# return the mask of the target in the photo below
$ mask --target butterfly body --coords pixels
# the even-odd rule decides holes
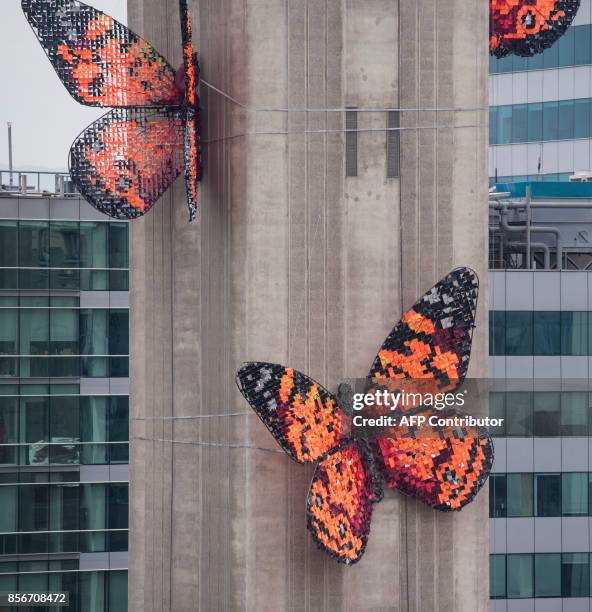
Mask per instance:
[[[344,391],[337,398],[315,381],[294,369],[271,363],[249,362],[237,372],[237,383],[241,392],[287,454],[298,463],[317,463],[307,499],[307,524],[317,544],[341,563],[354,564],[362,557],[367,544],[373,507],[382,497],[383,485],[413,497],[438,510],[459,510],[472,501],[487,479],[493,460],[493,443],[484,429],[466,426],[447,426],[436,429],[422,425],[406,426],[389,429],[374,437],[358,431],[352,425],[352,411]],[[383,386],[392,391],[411,385],[422,393],[447,392],[458,388],[467,373],[477,300],[478,282],[475,273],[465,267],[452,272],[429,291],[404,315],[385,340],[374,361],[367,379],[367,392]],[[411,403],[391,414],[426,414],[426,406]],[[382,405],[371,414],[388,414],[391,408]]]
[[[24,13],[62,82],[74,99],[87,106],[115,108],[86,129],[73,143],[70,153],[70,174],[78,189],[95,208],[115,219],[132,219],[142,216],[150,209],[180,174],[185,172],[190,220],[196,216],[198,197],[197,184],[201,177],[201,161],[199,141],[199,100],[197,94],[199,67],[191,42],[191,26],[186,0],[180,0],[184,63],[178,72],[145,40],[111,17],[77,0],[21,0]]]

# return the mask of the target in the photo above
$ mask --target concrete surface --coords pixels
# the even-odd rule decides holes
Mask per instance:
[[[198,446],[180,441],[277,448],[268,431],[253,416],[172,420],[158,417],[207,415],[250,411],[234,385],[234,370],[245,360],[271,360],[298,367],[332,389],[345,377],[364,376],[381,342],[406,307],[455,265],[470,265],[478,271],[486,297],[487,214],[487,112],[405,112],[401,119],[401,179],[386,179],[386,133],[379,129],[358,134],[358,177],[344,177],[344,134],[302,132],[342,129],[344,113],[253,112],[203,87],[205,172],[199,220],[189,226],[181,180],[143,220],[132,223],[131,342],[131,394],[132,436],[179,442],[133,441],[131,458],[130,611],[215,610],[485,611],[489,607],[487,491],[460,515],[439,515],[391,491],[375,509],[367,554],[356,567],[343,568],[317,550],[305,529],[304,503],[312,469],[291,463],[283,454],[252,449]],[[205,79],[251,108],[403,107],[424,108],[487,107],[488,2],[457,0],[195,0],[191,3]],[[131,24],[177,65],[181,60],[177,8],[175,0],[128,0]],[[471,375],[486,374],[486,306],[482,299]],[[359,113],[358,127],[371,130],[386,126],[386,113]]]

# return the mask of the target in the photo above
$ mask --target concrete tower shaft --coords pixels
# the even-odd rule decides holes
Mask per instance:
[[[482,295],[487,295],[487,70],[488,6],[487,0],[192,0],[191,7],[204,78],[234,100],[202,85],[204,173],[198,222],[187,224],[184,188],[180,180],[147,217],[132,224],[131,413],[133,441],[131,462],[130,610],[271,610],[370,610],[475,612],[488,610],[487,492],[460,514],[441,515],[391,491],[375,509],[369,546],[363,560],[353,568],[343,568],[317,550],[306,529],[304,507],[312,469],[294,464],[283,454],[242,447],[279,448],[256,416],[172,420],[168,417],[250,412],[234,385],[234,371],[245,360],[275,361],[298,368],[333,390],[344,377],[364,377],[381,342],[404,309],[455,265],[469,265],[480,274]],[[128,0],[131,26],[153,43],[176,65],[182,59],[177,0]],[[485,376],[487,360],[485,302],[481,302],[470,375]],[[429,109],[400,112],[327,112],[302,109],[351,108]],[[182,442],[236,445],[217,448]],[[358,132],[342,132],[357,123]]]

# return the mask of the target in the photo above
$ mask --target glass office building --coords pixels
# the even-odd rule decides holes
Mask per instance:
[[[3,188],[0,197],[0,591],[69,591],[70,610],[82,612],[120,612],[127,611],[128,485],[128,226],[103,216],[75,194],[32,191],[21,186],[19,190]]]
[[[586,237],[592,234],[592,184],[537,183],[511,186],[509,196],[490,204],[489,353],[493,391],[490,397],[490,414],[505,421],[495,432],[495,460],[490,482],[490,592],[492,612],[588,612],[592,603],[592,393],[592,249]],[[531,193],[527,211],[524,194]],[[526,239],[529,223],[531,228],[530,240]]]
[[[581,0],[581,5],[572,26],[556,44],[542,53],[531,58],[512,56],[500,59],[490,57],[490,164],[489,173],[492,180],[497,176],[499,182],[518,180],[566,181],[576,171],[589,171],[592,167],[592,9],[590,0]]]

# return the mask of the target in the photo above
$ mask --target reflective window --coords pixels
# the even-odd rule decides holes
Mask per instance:
[[[588,473],[562,473],[562,492],[561,496],[562,506],[562,516],[588,516],[588,482],[589,480]]]
[[[588,597],[590,594],[590,574],[589,553],[564,553],[562,556],[561,579],[562,587],[562,597]]]
[[[3,220],[0,224],[0,243],[7,246],[0,258],[0,289],[110,290],[115,291],[128,291],[128,225],[121,222],[94,222]]]
[[[533,312],[528,312],[516,311],[514,312],[506,311],[506,318],[505,338],[506,344],[506,355],[533,355]]]
[[[489,311],[489,353],[493,356],[507,355],[512,356],[584,356],[592,352],[592,323],[589,319],[588,312],[572,311]]]
[[[525,474],[507,474],[507,517],[527,517],[533,515],[533,475],[529,473]]]
[[[535,554],[535,590],[534,597],[561,597],[561,554],[557,553],[555,554]]]
[[[589,406],[589,394],[585,392],[565,392],[561,394],[561,436],[588,436],[588,414],[590,413]]]
[[[507,493],[506,474],[491,474],[489,480],[489,492],[490,502],[489,515],[493,518],[501,518],[506,517],[507,505]]]
[[[558,436],[560,431],[561,405],[561,394],[557,392],[535,392],[533,395],[533,432],[534,436]]]
[[[506,394],[506,431],[508,436],[514,436],[523,437],[532,435],[533,427],[533,394],[526,392],[512,392]]]
[[[490,555],[490,596],[492,599],[501,598],[506,598],[506,555]]]
[[[516,554],[514,555],[507,555],[506,561],[507,565],[507,596],[510,599],[529,598],[533,597],[534,591],[533,585],[534,571],[533,555],[529,554]]]
[[[561,494],[562,490],[561,479],[561,474],[534,474],[534,481],[535,489],[534,493],[536,501],[536,517],[552,517],[561,515]]]

